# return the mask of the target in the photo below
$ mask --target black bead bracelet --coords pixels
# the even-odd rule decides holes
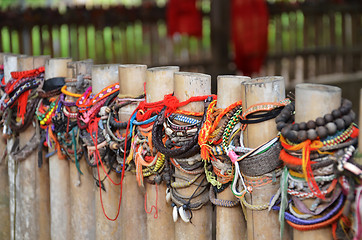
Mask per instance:
[[[280,131],[283,137],[293,142],[299,143],[304,141],[308,139],[313,140],[318,138],[323,139],[329,136],[333,136],[339,131],[344,129],[349,126],[355,119],[355,114],[352,110],[352,102],[346,99],[342,99],[342,102],[340,107],[327,114],[322,117],[318,117],[315,121],[311,120],[307,122],[293,123],[294,121],[295,103],[293,102],[286,106],[276,118],[277,130]]]

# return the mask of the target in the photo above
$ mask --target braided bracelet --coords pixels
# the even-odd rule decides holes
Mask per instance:
[[[198,134],[195,134],[191,141],[181,147],[176,149],[172,149],[172,150],[165,147],[162,141],[162,135],[163,123],[165,119],[165,115],[166,107],[164,107],[160,113],[158,115],[153,127],[152,134],[153,141],[154,145],[158,151],[169,157],[186,158],[195,154],[195,152],[199,151],[199,145],[197,144],[198,138]],[[205,99],[204,115],[202,120],[201,123],[198,128],[197,133],[199,132],[202,125],[205,120],[207,108],[210,101],[210,99],[206,100]]]
[[[237,200],[231,201],[233,200],[227,200],[219,199],[215,198],[215,192],[213,186],[210,185],[209,196],[210,202],[215,205],[218,206],[223,207],[227,207],[229,208],[237,206],[239,203],[239,201]]]
[[[241,196],[240,200],[243,205],[244,206],[251,210],[258,211],[260,211],[265,210],[269,208],[269,203],[254,205],[250,204],[246,201],[245,196],[247,194],[245,194]]]
[[[2,104],[0,107],[0,111],[3,111],[9,107],[12,107],[15,102],[20,96],[22,94],[26,91],[29,90],[36,88],[40,83],[40,82],[36,80],[31,80],[33,81],[27,82],[27,83],[23,85],[15,91],[7,102]]]

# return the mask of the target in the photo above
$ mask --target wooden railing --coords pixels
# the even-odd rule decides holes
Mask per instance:
[[[165,8],[149,5],[130,9],[119,6],[105,9],[99,8],[87,9],[83,7],[68,8],[61,12],[57,9],[42,9],[10,10],[1,12],[0,26],[1,32],[0,52],[22,53],[32,55],[40,55],[47,54],[53,57],[71,57],[75,60],[90,58],[94,59],[96,63],[142,63],[150,66],[178,64],[184,70],[204,72],[208,72],[214,60],[211,53],[211,39],[210,34],[212,30],[209,13],[205,13],[203,19],[203,37],[199,39],[194,37],[180,36],[172,38],[167,37],[167,33],[165,21]],[[359,74],[362,67],[362,4],[358,2],[341,4],[318,4],[313,1],[296,4],[281,2],[269,4],[270,19],[269,30],[269,53],[260,75],[283,75],[287,81],[287,87],[300,82],[313,81],[317,78],[337,73]],[[223,60],[228,64],[230,72],[235,72],[231,58]],[[229,56],[233,56],[231,48]]]
[[[275,74],[284,76],[291,85],[301,82],[310,81],[316,82],[323,76],[336,76],[340,78],[340,73],[349,74],[357,74],[361,77],[362,63],[362,3],[357,1],[353,4],[344,4],[308,3],[296,5],[286,4],[269,5],[271,15],[270,20],[269,46],[270,50],[265,66],[265,73],[271,75]]]

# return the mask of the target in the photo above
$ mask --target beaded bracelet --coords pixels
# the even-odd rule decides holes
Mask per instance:
[[[293,142],[302,142],[308,139],[313,140],[317,139],[318,137],[322,139],[326,138],[328,136],[333,135],[338,131],[336,130],[341,130],[350,125],[354,121],[355,117],[355,113],[351,109],[353,104],[348,100],[342,98],[342,103],[340,108],[332,111],[333,113],[327,114],[323,117],[318,117],[315,121],[311,120],[306,123],[305,122],[292,124],[293,119],[292,117],[292,113],[295,109],[294,104],[289,104],[281,113],[275,120],[277,124],[277,128],[283,136]]]
[[[72,119],[76,119],[78,115],[78,113],[76,112],[70,112],[70,108],[69,110],[68,107],[64,106],[63,108],[63,112],[65,116]]]

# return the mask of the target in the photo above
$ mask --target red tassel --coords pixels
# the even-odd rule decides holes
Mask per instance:
[[[24,117],[26,113],[27,105],[28,98],[31,90],[28,90],[19,96],[18,101],[18,106],[17,117],[22,119],[22,123],[24,123]]]

